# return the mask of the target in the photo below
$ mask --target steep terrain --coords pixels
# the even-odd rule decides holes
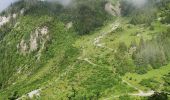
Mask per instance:
[[[170,12],[170,0],[146,0],[147,3],[137,7],[134,2],[127,0],[73,0],[71,4],[64,5],[57,2],[52,2],[33,0],[22,0],[12,5],[5,11],[1,13],[0,20],[0,99],[5,100],[27,100],[31,99],[36,100],[105,100],[154,100],[157,96],[163,100],[167,100],[170,93],[169,77],[170,71],[170,44],[170,24]]]

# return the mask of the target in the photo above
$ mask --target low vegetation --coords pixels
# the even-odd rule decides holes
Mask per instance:
[[[170,72],[170,37],[169,16],[170,4],[169,0],[159,0],[159,2],[152,0],[148,0],[147,4],[140,8],[135,6],[127,0],[121,0],[120,2],[116,2],[116,0],[85,0],[75,0],[76,4],[67,7],[55,2],[51,2],[31,0],[30,1],[24,0],[13,4],[8,10],[1,13],[1,15],[8,15],[12,13],[17,13],[17,19],[12,19],[0,28],[0,99],[4,100],[8,99],[13,100],[19,98],[23,99],[62,100],[116,100],[114,99],[123,100],[147,100],[156,100],[162,98],[167,100],[170,89],[170,84],[169,80]],[[121,16],[111,16],[105,9],[105,5],[109,2],[114,6],[120,3],[121,12]],[[148,95],[145,91],[151,91],[154,90],[155,92]],[[21,9],[25,10],[23,14],[18,13]],[[33,97],[28,95],[36,91]],[[149,97],[141,97],[145,95]]]

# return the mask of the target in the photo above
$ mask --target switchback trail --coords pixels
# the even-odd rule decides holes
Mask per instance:
[[[128,92],[130,93],[126,93],[119,95],[114,95],[107,98],[102,99],[105,100],[113,100],[113,98],[120,98],[118,97],[126,95],[133,96],[147,97],[152,95],[156,92],[152,90],[145,92],[137,87],[133,85],[125,80],[122,80],[122,82],[133,88],[139,92],[137,93],[132,93]]]
[[[120,25],[120,23],[118,19],[117,21],[116,21],[112,24],[111,25],[112,28],[109,30],[103,33],[94,39],[94,43],[93,41],[94,46],[101,48],[103,48],[113,51],[113,49],[108,47],[104,45],[106,43],[102,43],[101,40],[108,34],[117,29]],[[123,95],[128,95],[126,94],[133,96],[149,96],[153,95],[155,91],[151,90],[147,92],[142,91],[142,90],[135,86],[125,80],[122,80],[123,83],[125,83],[129,86],[133,88],[139,92],[137,93],[127,93],[120,95],[113,96],[109,98],[103,99],[106,100],[110,100],[112,98],[117,98]],[[96,64],[95,64],[88,60],[88,58],[84,59],[84,61],[85,61],[92,65],[98,65]]]
[[[101,41],[105,36],[118,28],[120,24],[119,21],[119,19],[117,20],[110,25],[111,29],[107,30],[106,32],[102,32],[98,37],[94,38],[93,45],[97,47],[102,48],[103,48],[107,49],[111,51],[115,50],[104,45],[106,43],[101,43]],[[79,57],[78,60],[82,60],[85,61],[90,64],[94,66],[100,66],[96,64],[89,60],[89,58],[85,58]]]
[[[104,48],[108,49],[112,51],[114,49],[104,46],[104,43],[101,43],[101,41],[105,36],[118,28],[120,23],[119,24],[119,20],[116,21],[112,24],[111,25],[112,28],[111,29],[104,33],[103,33],[94,39],[94,40],[93,44],[97,47]]]

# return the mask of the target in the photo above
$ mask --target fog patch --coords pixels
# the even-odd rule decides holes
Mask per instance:
[[[68,5],[72,4],[73,0],[40,0],[42,1],[55,2],[57,2],[63,5],[64,6],[70,6]]]
[[[148,1],[149,0],[125,0],[128,1],[130,4],[131,2],[134,6],[139,8],[144,6]]]

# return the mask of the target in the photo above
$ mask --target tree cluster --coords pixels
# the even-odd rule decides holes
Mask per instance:
[[[168,46],[170,42],[169,40],[170,38],[168,29],[165,33],[164,31],[163,33],[158,35],[157,38],[147,41],[143,41],[145,40],[142,38],[141,39],[138,46],[137,45],[137,50],[133,53],[132,58],[134,61],[136,65],[138,73],[142,73],[140,74],[147,72],[147,71],[150,67],[154,68],[158,68],[162,66],[166,65],[170,58],[170,52],[169,54],[170,47]]]

